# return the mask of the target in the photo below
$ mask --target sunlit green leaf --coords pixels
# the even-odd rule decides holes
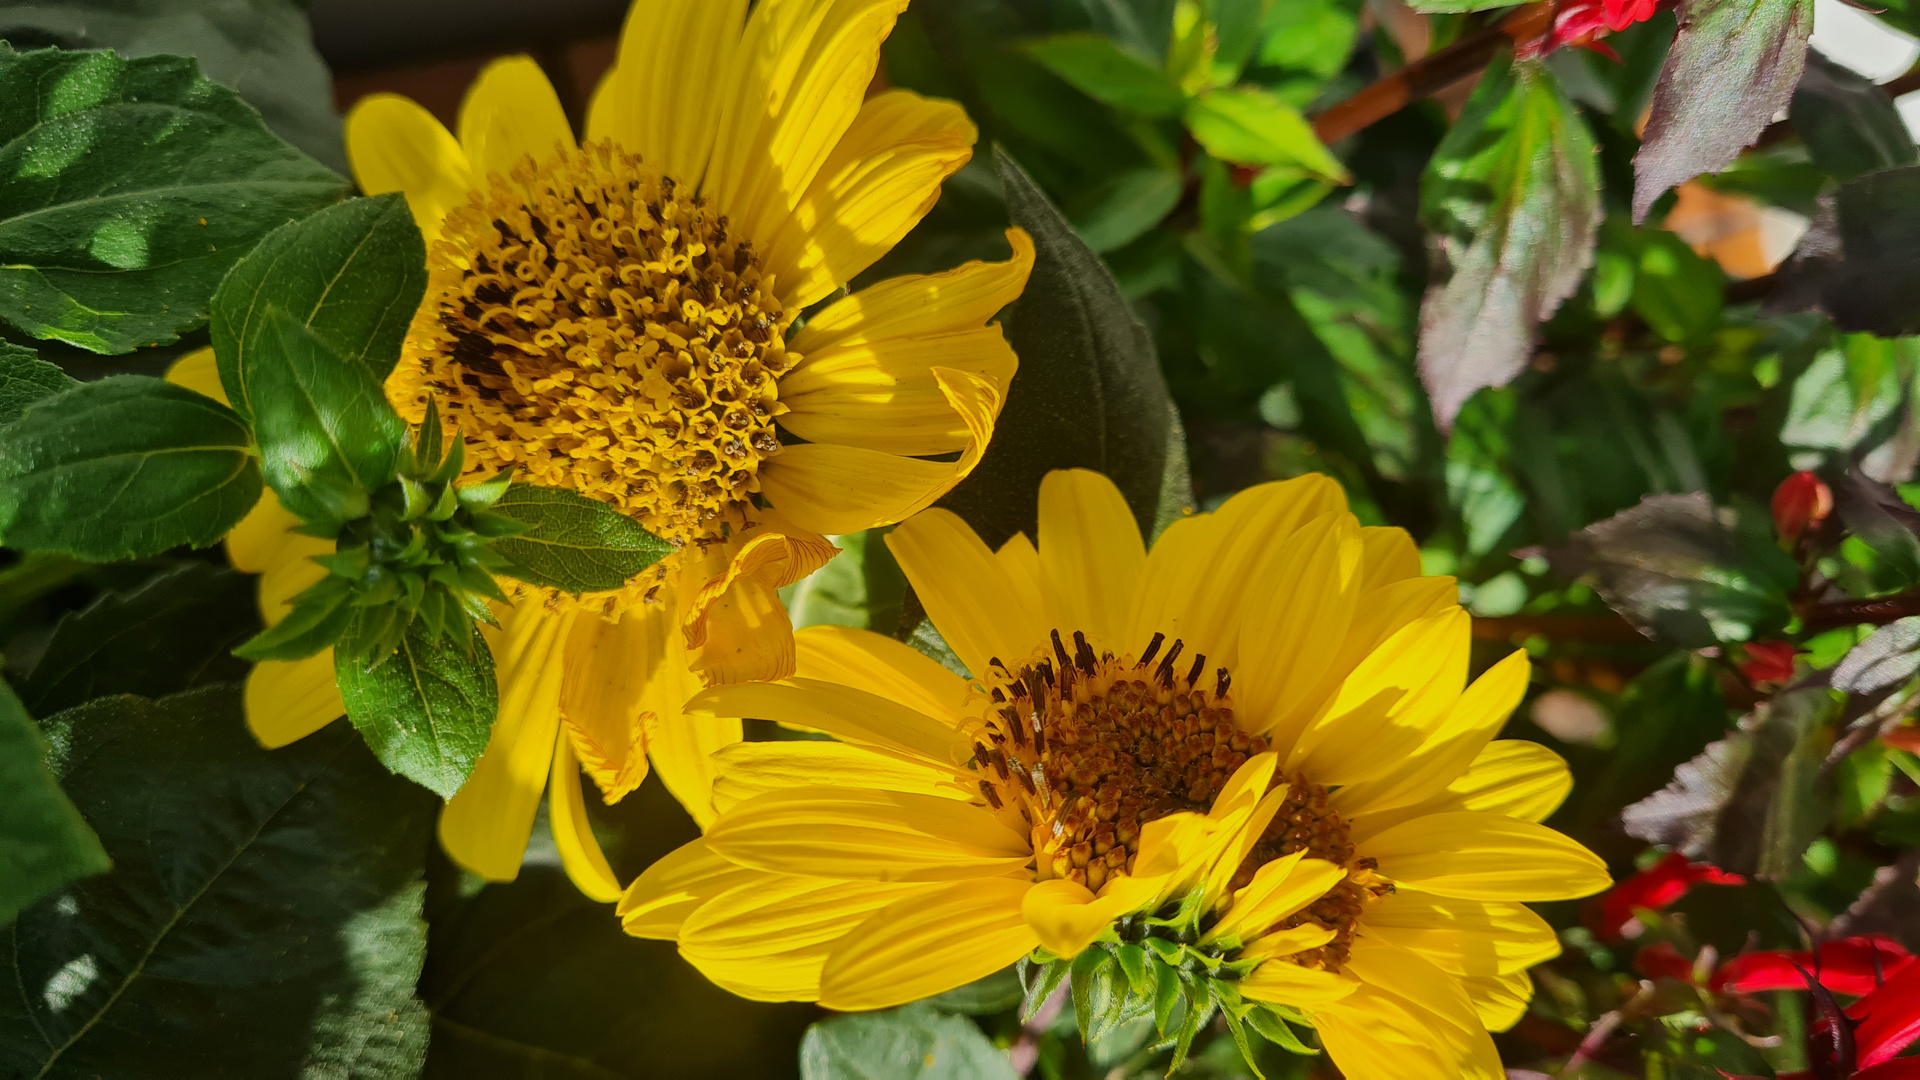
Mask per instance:
[[[565,489],[515,483],[492,506],[490,511],[527,526],[526,531],[493,542],[493,549],[516,563],[509,573],[535,583],[575,593],[615,590],[674,550],[673,545],[647,532],[639,523],[608,504]]]

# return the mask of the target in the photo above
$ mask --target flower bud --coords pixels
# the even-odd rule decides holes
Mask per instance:
[[[1790,476],[1777,487],[1771,502],[1771,513],[1778,534],[1784,543],[1792,545],[1808,530],[1818,527],[1833,510],[1832,490],[1812,471],[1799,471]]]
[[[1790,643],[1779,641],[1749,643],[1744,647],[1748,658],[1739,664],[1739,669],[1752,684],[1783,683],[1793,678],[1795,647]]]

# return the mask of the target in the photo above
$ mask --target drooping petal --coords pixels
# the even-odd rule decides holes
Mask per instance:
[[[745,684],[707,689],[687,702],[686,709],[692,715],[751,717],[772,720],[811,729],[922,765],[952,769],[972,754],[970,741],[952,727],[882,697],[851,688],[809,679],[794,679],[782,684]]]
[[[243,695],[248,729],[261,744],[270,749],[285,746],[318,730],[347,712],[337,687],[333,650],[329,648],[314,656],[293,662],[262,661],[250,670]]]
[[[559,149],[572,150],[576,142],[558,97],[539,65],[529,56],[502,57],[489,63],[467,90],[458,118],[458,139],[476,179],[491,174],[507,175],[527,155],[540,162],[553,157]]]
[[[429,243],[439,235],[441,223],[450,209],[465,203],[474,187],[474,170],[457,140],[422,106],[397,94],[379,93],[361,98],[345,117],[345,145],[356,181],[368,196],[398,191],[405,196],[413,216]]]
[[[647,752],[660,723],[657,713],[647,708],[647,691],[665,660],[668,633],[677,633],[667,609],[643,606],[609,620],[588,615],[576,619],[567,639],[559,709],[575,753],[607,803],[614,803],[637,788],[648,773]]]
[[[588,124],[589,139],[610,139],[682,184],[698,185],[705,173],[712,150],[716,126],[726,95],[716,89],[730,86],[726,75],[735,65],[748,0],[653,0],[629,6],[613,66],[595,97]]]
[[[585,896],[602,903],[610,903],[620,899],[623,891],[591,829],[582,795],[580,771],[566,732],[558,732],[549,787],[549,820],[553,837],[565,872]]]
[[[1361,852],[1378,860],[1380,873],[1402,887],[1456,898],[1498,901],[1572,899],[1598,892],[1611,883],[1604,862],[1576,842],[1538,824],[1488,813],[1464,811],[1429,815],[1393,827],[1368,841]]]
[[[965,800],[971,795],[954,781],[953,774],[911,764],[845,743],[821,741],[740,742],[715,753],[713,763],[718,773],[712,793],[715,812],[723,815],[742,802],[767,792],[812,786],[824,786],[910,792]]]
[[[794,673],[795,656],[791,623],[776,590],[813,573],[840,551],[819,535],[768,529],[754,533],[731,557],[720,572],[707,581],[689,598],[684,619],[690,667],[710,685],[782,679]]]
[[[1023,868],[1033,860],[1028,838],[1008,828],[986,809],[939,796],[886,791],[811,787],[768,792],[736,806],[716,821],[707,834],[709,849],[741,865],[774,872],[882,882],[943,881],[1003,875]]]
[[[1147,554],[1134,515],[1116,485],[1104,475],[1084,469],[1054,470],[1042,480],[1039,496],[1038,538],[1039,578],[1049,626],[1064,633],[1082,629],[1095,641],[1114,643],[1121,638]]]
[[[894,529],[885,540],[934,623],[960,660],[977,676],[985,676],[993,656],[1013,664],[1046,640],[1040,614],[1021,603],[1007,570],[964,521],[942,508],[922,514]]]
[[[661,717],[654,726],[648,751],[654,772],[700,827],[706,828],[716,818],[712,803],[712,789],[716,774],[711,755],[744,740],[743,722],[739,716],[697,716],[684,713],[673,703],[695,688],[684,669],[662,665],[668,673],[649,688],[649,706]],[[669,686],[678,687],[674,692],[664,689]]]
[[[836,944],[822,972],[820,1003],[829,1008],[845,1010],[883,1008],[930,996],[978,979],[1004,968],[1033,949],[1038,940],[1022,914],[1022,900],[1033,883],[1025,878],[988,878],[953,883],[939,889],[915,894],[875,913]]]
[[[821,680],[858,689],[895,701],[921,714],[950,723],[960,719],[967,692],[967,682],[916,649],[886,635],[848,627],[821,625],[802,629],[795,636],[798,655],[796,677]]]
[[[1043,946],[1058,957],[1071,958],[1085,949],[1121,916],[1145,909],[1156,900],[1161,890],[1161,880],[1119,875],[1109,879],[1097,895],[1075,880],[1057,878],[1037,883],[1026,893],[1022,906],[1023,916]]]
[[[625,891],[616,910],[626,932],[642,938],[676,939],[686,918],[707,901],[741,884],[771,880],[774,875],[738,866],[710,852],[704,839],[696,839],[674,850],[648,867]]]

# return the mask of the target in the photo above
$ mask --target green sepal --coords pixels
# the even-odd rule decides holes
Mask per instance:
[[[1246,1027],[1242,1017],[1222,1001],[1221,1011],[1236,1046],[1256,1080],[1264,1080],[1264,1074],[1259,1069],[1253,1049],[1247,1036]],[[1221,988],[1220,984],[1215,984],[1214,990],[1217,994]]]
[[[1155,958],[1152,969],[1156,980],[1153,995],[1153,1012],[1157,1034],[1163,1039],[1167,1037],[1170,1027],[1175,1021],[1179,1008],[1184,1002],[1179,970]]]
[[[465,462],[465,444],[463,435],[456,433],[447,452],[446,456],[426,479],[428,484],[443,485],[451,484],[464,470]]]
[[[470,510],[483,510],[493,506],[505,494],[512,482],[513,474],[511,470],[506,470],[487,480],[460,486],[454,488],[460,507]]]
[[[520,535],[532,528],[528,524],[497,513],[482,510],[473,512],[469,515],[469,525],[475,533],[488,539],[502,539]]]
[[[415,475],[422,476],[430,474],[439,466],[443,449],[443,431],[435,398],[429,395],[426,413],[421,424],[416,428],[412,444],[412,467],[409,471]]]
[[[358,580],[366,575],[371,565],[371,554],[367,545],[360,544],[338,550],[326,555],[310,556],[311,561],[327,569],[331,575],[351,580]]]
[[[1150,998],[1155,986],[1155,982],[1150,965],[1150,959],[1145,949],[1138,944],[1120,944],[1112,951],[1135,997]]]
[[[408,476],[402,475],[398,479],[402,489],[403,499],[402,520],[410,521],[422,517],[432,508],[435,498],[424,485]]]
[[[460,578],[467,592],[505,603],[510,602],[491,574],[470,564],[459,567]]]
[[[1175,1039],[1175,1053],[1168,1070],[1169,1076],[1185,1062],[1193,1040],[1211,1018],[1213,1010],[1212,1000],[1204,985],[1194,982],[1183,976],[1182,981],[1187,1012]]]
[[[442,487],[434,505],[426,514],[428,520],[435,522],[446,522],[460,509],[458,490],[449,482],[442,482]]]
[[[1320,1051],[1305,1044],[1293,1029],[1292,1025],[1271,1006],[1256,1004],[1245,1016],[1246,1022],[1265,1039],[1295,1054],[1304,1055],[1316,1055]]]
[[[1144,939],[1145,945],[1153,951],[1161,962],[1171,967],[1179,968],[1185,960],[1185,949],[1178,943],[1168,939],[1155,936],[1150,936]]]
[[[332,646],[341,638],[353,616],[351,584],[342,577],[328,576],[300,594],[295,600],[291,611],[278,622],[234,649],[234,655],[257,663],[264,660],[293,661],[311,657]]]
[[[1070,965],[1066,961],[1051,958],[1043,960],[1022,959],[1020,973],[1023,989],[1023,997],[1020,1013],[1023,1022],[1030,1020],[1052,995],[1069,973]]]

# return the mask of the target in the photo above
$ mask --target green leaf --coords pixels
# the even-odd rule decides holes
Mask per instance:
[[[506,572],[527,581],[574,593],[602,591],[618,588],[674,550],[673,545],[650,534],[635,521],[605,503],[565,489],[515,483],[489,511],[528,526],[525,532],[492,542],[493,549],[517,564]]]
[[[1821,56],[1811,51],[1794,93],[1788,117],[1817,166],[1843,181],[1878,169],[1915,164],[1918,159],[1915,142],[1888,93],[1873,82]]]
[[[1186,97],[1160,66],[1101,35],[1078,33],[1058,35],[1027,44],[1026,53],[1069,83],[1099,101],[1146,117],[1167,117],[1179,114]]]
[[[0,790],[6,793],[0,797],[0,927],[11,923],[23,909],[76,880],[108,871],[112,865],[98,838],[63,792],[46,762],[47,745],[38,727],[11,690],[0,682]]]
[[[1686,0],[1679,13],[1680,27],[1654,90],[1650,114],[1634,164],[1633,216],[1636,223],[1644,221],[1656,200],[1669,189],[1705,173],[1719,172],[1755,140],[1791,100],[1802,73],[1813,20],[1813,0]]]
[[[268,300],[238,367],[238,377],[254,407],[252,422],[264,479],[287,508],[307,522],[334,522],[357,516],[352,510],[364,506],[366,497],[393,480],[407,435],[406,426],[387,401],[377,380],[368,370],[337,353],[317,332]]]
[[[34,350],[0,341],[0,426],[9,423],[21,416],[28,405],[78,384],[59,367],[40,360]]]
[[[1216,159],[1235,164],[1297,165],[1329,181],[1344,182],[1350,177],[1345,167],[1315,135],[1311,124],[1294,108],[1261,88],[1246,87],[1211,91],[1188,103],[1184,120],[1195,139]]]
[[[1076,203],[1076,211],[1072,216],[1076,230],[1092,251],[1104,253],[1123,247],[1159,224],[1178,205],[1185,183],[1177,170],[1152,167],[1125,171],[1090,189]]]
[[[1006,1054],[995,1047],[969,1018],[942,1013],[923,1003],[883,1012],[847,1015],[810,1026],[800,1046],[800,1073],[803,1080],[1010,1080],[1016,1076]]]
[[[842,549],[841,553],[804,579],[780,590],[794,629],[823,624],[855,627],[892,635],[900,628],[906,579],[883,540],[884,530],[872,530],[861,533],[828,538]]]
[[[98,562],[153,555],[184,543],[201,548],[217,541],[250,510],[259,497],[261,480],[247,431],[232,410],[200,394],[149,376],[116,376],[79,385],[32,405],[20,419],[0,429],[0,532],[8,546],[23,550],[62,552]]]
[[[278,622],[234,649],[234,656],[257,662],[265,660],[293,661],[313,656],[337,643],[346,632],[355,612],[351,605],[352,586],[345,578],[330,575],[295,597],[292,609]]]
[[[1145,534],[1150,535],[1192,503],[1182,432],[1149,336],[1105,268],[1017,163],[1001,149],[995,153],[1011,219],[1033,236],[1038,254],[1027,288],[1003,319],[1007,339],[1021,359],[991,444],[977,468],[939,503],[963,517],[989,545],[997,546],[1017,532],[1037,533],[1037,492],[1043,476],[1054,469],[1087,468],[1107,474],[1124,494]]]
[[[206,78],[230,88],[261,113],[268,127],[295,147],[343,175],[348,172],[339,119],[333,108],[332,79],[313,42],[313,31],[304,5],[296,0],[250,0],[243,4],[210,5],[203,0],[32,0],[12,3],[0,14],[0,37],[21,42],[24,32],[69,49],[108,48],[129,59],[166,54],[195,58]]]
[[[271,306],[277,306],[308,327],[341,361],[361,368],[374,383],[381,383],[396,364],[404,337],[424,293],[426,279],[424,242],[402,195],[392,194],[348,201],[272,231],[221,281],[212,305],[212,337],[222,382],[235,408],[243,417],[251,417],[250,351]]]
[[[157,697],[219,682],[238,681],[246,676],[247,666],[228,651],[259,628],[256,577],[203,563],[192,563],[157,575],[133,590],[106,592],[84,609],[61,618],[34,669],[20,686],[21,697],[33,713],[46,717],[103,695],[126,694]]]
[[[1889,486],[1871,479],[1856,469],[1848,472],[1833,488],[1835,509],[1849,533],[1872,550],[1876,564],[1872,583],[1884,589],[1903,589],[1920,582],[1920,536],[1916,535],[1915,526],[1920,525],[1920,516],[1907,506]]]
[[[346,180],[277,139],[233,92],[204,79],[191,60],[164,56],[128,61],[107,52],[16,51],[0,46],[0,316],[31,336],[58,339],[99,353],[119,353],[170,341],[205,322],[208,299],[224,272],[268,230],[345,197]]]
[[[397,653],[381,659],[373,668],[342,651],[336,654],[336,679],[349,716],[383,765],[449,799],[461,788],[487,744],[496,715],[498,699],[491,653],[483,644],[468,649],[450,638],[428,643],[424,626],[417,619],[410,624]],[[363,609],[357,619],[376,618],[385,613],[380,609]],[[465,632],[478,635],[469,623]]]
[[[424,955],[421,870],[437,805],[426,793],[386,775],[344,724],[336,724],[284,748],[266,751],[245,730],[241,687],[222,684],[155,701],[132,696],[106,697],[48,719],[45,725],[63,785],[114,861],[114,868],[24,912],[0,945],[0,1074],[56,1077],[264,1076],[412,1076],[424,1055],[427,1025],[413,991]]]
[[[1827,313],[1840,328],[1888,337],[1920,333],[1920,262],[1911,257],[1920,241],[1920,165],[1879,170],[1842,184],[1833,197],[1834,214],[1816,219],[1793,261],[1780,272],[1785,280],[1767,306],[1770,311],[1816,309]]]
[[[1024,993],[1016,967],[1011,966],[993,974],[927,999],[928,1005],[943,1011],[979,1015],[990,1015],[1010,1010],[1021,1003]]]
[[[1879,628],[1850,650],[1833,669],[1829,677],[1830,684],[1836,689],[1848,694],[1870,694],[1897,686],[1920,672],[1920,616],[1907,616]]]
[[[1419,367],[1439,426],[1448,428],[1464,403],[1480,388],[1503,386],[1522,371],[1530,358],[1536,329],[1578,286],[1592,260],[1603,215],[1593,139],[1550,72],[1537,62],[1497,62],[1487,70],[1463,113],[1435,152],[1422,183],[1422,218],[1436,234],[1451,266],[1450,277],[1429,289],[1420,318]]]

